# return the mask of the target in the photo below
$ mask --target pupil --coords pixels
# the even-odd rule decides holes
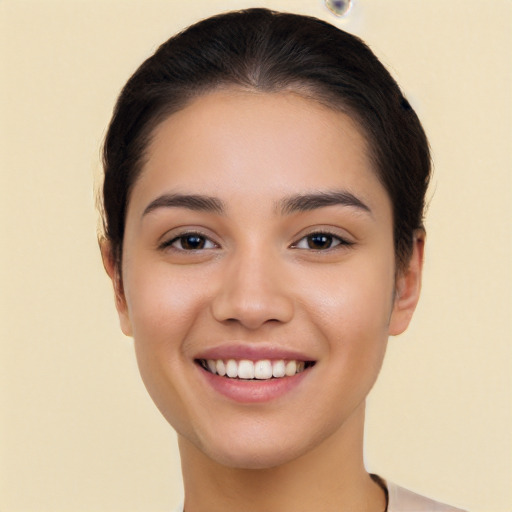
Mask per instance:
[[[315,234],[310,236],[308,240],[308,244],[311,249],[326,249],[330,247],[332,242],[332,236],[324,234]]]
[[[191,250],[195,250],[203,248],[204,244],[204,238],[200,236],[196,235],[187,235],[189,236],[182,237],[181,244],[182,242],[182,247],[185,249]]]

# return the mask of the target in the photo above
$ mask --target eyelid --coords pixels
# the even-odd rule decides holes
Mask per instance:
[[[220,244],[215,241],[211,235],[204,233],[201,229],[193,228],[177,228],[168,232],[162,237],[158,243],[158,249],[162,250],[171,249],[182,252],[187,252],[189,253],[203,251],[219,248]],[[203,238],[214,246],[213,247],[209,247],[197,249],[186,249],[173,247],[173,244],[182,238],[186,237],[188,236],[197,236]]]
[[[326,252],[340,247],[345,248],[352,247],[355,243],[350,236],[340,233],[339,230],[332,228],[315,227],[310,229],[306,232],[298,236],[290,246],[290,248],[295,249],[322,252]],[[314,249],[307,247],[298,247],[299,243],[314,235],[325,235],[333,238],[339,242],[326,249]]]

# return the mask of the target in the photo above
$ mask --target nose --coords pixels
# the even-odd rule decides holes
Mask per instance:
[[[212,313],[215,319],[220,322],[236,323],[250,330],[255,330],[268,323],[286,323],[292,319],[294,312],[294,305],[290,292],[290,287],[285,275],[277,261],[278,257],[258,251],[247,250],[244,254],[233,256],[230,261],[226,263],[226,269],[216,295],[211,302]]]

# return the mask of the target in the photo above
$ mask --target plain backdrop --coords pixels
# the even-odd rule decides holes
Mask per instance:
[[[423,295],[409,332],[391,341],[382,374],[369,399],[365,456],[369,469],[416,491],[477,512],[503,512],[512,509],[511,383],[512,247],[511,175],[512,7],[511,0],[357,0],[346,20],[333,17],[321,0],[200,0],[44,1],[0,0],[0,510],[7,512],[169,511],[182,497],[179,462],[174,434],[149,399],[138,376],[131,340],[120,333],[109,283],[101,265],[96,239],[98,219],[94,203],[93,183],[100,173],[100,147],[117,93],[136,67],[170,35],[201,18],[225,10],[253,6],[264,6],[318,16],[364,38],[392,72],[424,122],[433,150],[435,170],[427,222],[428,238]]]

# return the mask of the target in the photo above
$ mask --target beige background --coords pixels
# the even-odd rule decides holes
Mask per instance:
[[[149,400],[138,377],[130,340],[120,334],[109,285],[102,269],[96,243],[93,177],[99,173],[99,148],[117,92],[136,66],[173,32],[200,18],[225,9],[258,5],[317,15],[363,37],[389,66],[419,112],[432,142],[436,171],[427,226],[429,234],[424,291],[415,320],[407,334],[391,341],[387,361],[369,404],[366,457],[370,469],[411,488],[476,512],[512,510],[511,382],[512,250],[511,174],[512,4],[510,0],[358,0],[347,20],[337,20],[324,8],[322,0],[44,1],[0,0],[0,215],[1,221],[0,294],[0,511],[170,511],[181,498],[181,482],[174,434]]]

